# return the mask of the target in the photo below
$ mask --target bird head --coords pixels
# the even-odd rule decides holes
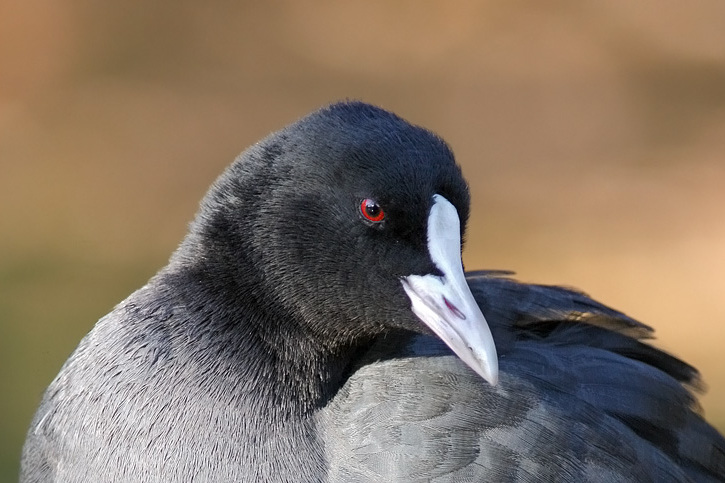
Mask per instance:
[[[324,108],[271,135],[244,152],[216,182],[203,202],[189,235],[177,254],[177,259],[195,264],[202,259],[217,283],[237,287],[228,296],[253,298],[279,316],[269,323],[297,324],[322,344],[352,341],[398,329],[437,334],[458,356],[490,383],[496,384],[498,371],[496,351],[490,330],[466,283],[461,260],[461,247],[470,205],[468,187],[449,147],[439,137],[384,110],[359,102],[344,102]]]

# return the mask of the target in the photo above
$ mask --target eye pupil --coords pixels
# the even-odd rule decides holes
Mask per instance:
[[[364,199],[361,204],[361,211],[364,217],[370,221],[377,222],[382,222],[385,216],[383,209],[373,200],[371,199]]]
[[[369,216],[374,217],[378,216],[381,210],[380,210],[379,206],[378,206],[374,204],[367,204],[366,207],[366,212]]]

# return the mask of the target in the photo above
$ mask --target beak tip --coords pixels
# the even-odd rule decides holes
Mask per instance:
[[[483,366],[478,370],[475,371],[486,381],[492,386],[497,386],[499,379],[499,374],[498,367]]]
[[[495,374],[491,374],[487,380],[491,386],[497,386],[498,382],[498,375],[496,372]]]

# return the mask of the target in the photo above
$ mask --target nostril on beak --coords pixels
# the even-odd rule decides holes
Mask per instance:
[[[445,304],[448,308],[454,315],[460,319],[465,320],[466,318],[465,314],[462,312],[452,303],[444,296],[443,299]]]

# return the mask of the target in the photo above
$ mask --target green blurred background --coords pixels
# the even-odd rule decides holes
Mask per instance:
[[[523,280],[576,286],[658,329],[658,344],[699,367],[711,389],[701,400],[710,421],[725,430],[725,279],[725,3],[720,0],[683,2],[671,0],[581,2],[577,1],[238,2],[220,1],[97,2],[78,0],[0,2],[0,371],[3,395],[0,399],[0,481],[14,481],[24,434],[41,394],[77,343],[98,319],[160,268],[182,237],[208,185],[239,152],[259,138],[323,104],[346,97],[371,101],[438,132],[452,145],[471,185],[474,203],[465,257],[468,268],[513,269]]]

